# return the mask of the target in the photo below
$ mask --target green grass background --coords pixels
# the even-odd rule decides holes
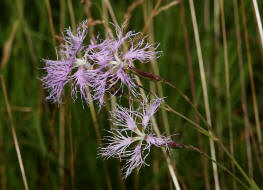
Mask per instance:
[[[4,56],[4,45],[8,41],[15,21],[19,22],[10,51],[10,56],[6,64],[1,66],[0,74],[4,76],[9,102],[11,107],[26,174],[30,189],[103,189],[107,189],[102,159],[97,157],[98,144],[88,106],[83,106],[80,99],[73,103],[70,98],[69,88],[65,93],[65,166],[59,165],[58,156],[60,148],[59,143],[59,106],[43,100],[48,92],[41,89],[40,77],[44,75],[42,58],[55,59],[55,53],[51,35],[46,4],[46,0],[19,0],[15,1],[1,0],[0,25],[0,56]],[[164,53],[157,61],[161,76],[174,84],[187,95],[191,98],[191,91],[184,37],[179,5],[175,5],[159,14],[152,20],[154,39],[156,43],[160,43],[159,49]],[[215,86],[216,54],[215,50],[213,12],[213,1],[210,0],[210,29],[206,30],[204,26],[204,1],[195,1],[198,25],[206,72],[209,98],[214,132],[218,135],[225,146],[229,148],[229,133],[227,121],[227,108],[225,92],[225,82],[223,44],[221,29],[218,55],[219,63],[218,87]],[[239,164],[248,172],[247,163],[244,121],[241,105],[241,97],[240,74],[238,62],[232,1],[224,1],[229,61],[231,102],[235,156]],[[167,165],[161,151],[154,147],[147,161],[151,166],[142,168],[137,175],[135,171],[125,182],[120,180],[120,165],[116,159],[106,160],[113,189],[172,189]],[[1,88],[0,97],[0,189],[23,189],[23,183],[17,159],[3,93]],[[205,189],[202,164],[200,155],[192,150],[172,150],[169,154],[176,168],[183,189]],[[252,60],[259,112],[261,123],[263,114],[263,79],[262,70],[263,56],[258,34],[257,27],[251,0],[245,0],[245,6]],[[189,36],[198,107],[201,113],[205,115],[202,90],[190,11],[188,1],[184,0],[187,27]],[[168,117],[171,133],[179,133],[173,140],[186,144],[190,144],[198,147],[197,131],[191,128],[190,124],[169,112]],[[168,86],[163,85],[163,92],[168,104],[179,112],[194,120],[194,110],[183,99],[178,93]],[[243,55],[249,118],[251,122],[251,136],[256,139],[256,131],[249,79],[243,27],[241,20],[242,50]],[[139,5],[133,12],[128,28],[139,32],[144,28],[143,5]],[[120,25],[124,20],[124,15],[133,1],[111,0],[110,3]],[[60,0],[51,1],[52,17],[56,34],[61,36],[59,16],[61,12]],[[85,12],[83,3],[79,0],[73,0],[74,17],[77,24],[88,17]],[[107,110],[103,108],[100,112],[96,108],[101,134],[110,127]],[[93,0],[89,11],[94,20],[102,20],[102,0]],[[256,160],[258,156],[253,144],[252,148],[254,179],[259,186],[263,188],[262,177]],[[223,189],[232,189],[232,177],[219,168],[220,184]],[[70,170],[70,130],[72,130],[72,141],[74,153],[74,183],[73,185]],[[218,161],[231,170],[230,159],[216,146]],[[27,26],[37,61],[34,65],[25,31]],[[71,26],[68,4],[65,0],[65,28]],[[158,112],[156,116],[160,130],[164,132],[162,115]],[[211,189],[214,189],[211,164],[208,162]],[[209,154],[209,143],[207,137],[202,136],[206,152]],[[145,71],[153,72],[150,64],[137,66]],[[95,33],[99,32],[104,35],[103,25],[97,25],[94,29]],[[59,168],[65,170],[63,179],[59,178]],[[263,2],[258,0],[261,16],[263,11]],[[153,172],[153,162],[157,162],[157,173]],[[145,5],[148,9],[150,2],[155,5],[156,1],[145,1]],[[23,19],[19,13],[18,5],[22,5]],[[149,88],[149,81],[143,79],[145,87]],[[234,174],[246,183],[238,171]],[[160,5],[165,5],[171,1],[163,0]],[[216,108],[219,103],[222,109],[217,113]],[[244,189],[239,183],[237,189]],[[27,107],[26,111],[18,108]]]

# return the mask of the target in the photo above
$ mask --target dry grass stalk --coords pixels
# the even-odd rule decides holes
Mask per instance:
[[[233,129],[232,122],[232,118],[231,113],[232,115],[231,106],[231,101],[230,86],[229,71],[228,52],[227,41],[226,30],[225,21],[224,4],[223,0],[220,0],[220,8],[221,18],[222,32],[223,38],[224,56],[225,74],[226,90],[227,108],[228,122],[229,132],[230,151],[234,158],[234,151],[233,136],[233,132],[232,127]],[[233,161],[231,161],[232,172],[235,176],[235,167]],[[234,178],[233,179],[233,189],[236,190],[236,182]]]
[[[11,109],[12,111],[23,112],[27,112],[25,113],[30,112],[32,111],[32,108],[30,107],[26,107],[16,106],[12,106]],[[4,108],[0,108],[0,111],[3,112],[8,111]]]
[[[174,185],[176,189],[176,190],[180,190],[179,182],[178,181],[176,176],[172,164],[171,166],[171,161],[166,152],[164,149],[162,149],[164,154],[164,156],[168,165],[168,168],[173,181]],[[153,128],[157,135],[158,136],[160,136],[160,132],[158,128],[157,124],[153,116],[152,118],[153,124]],[[111,16],[114,22],[114,20],[116,21],[114,13],[112,8],[110,4],[108,2],[107,4],[107,6]],[[142,84],[139,77],[136,74],[135,79],[139,86],[142,86]],[[147,97],[146,96],[143,89],[141,88],[140,87],[140,92],[143,97]],[[159,4],[160,1],[158,1],[157,4]],[[109,1],[108,0],[104,0],[107,2]],[[160,5],[156,6],[158,7]]]
[[[205,0],[204,3],[204,24],[205,30],[209,30],[210,26],[210,0]]]
[[[1,176],[0,183],[0,188],[3,190],[7,190],[6,179],[6,164],[3,162],[4,160],[3,156],[1,159],[0,168],[0,178]],[[3,135],[3,129],[1,121],[0,124],[0,155],[5,155],[5,149]]]
[[[25,189],[25,190],[29,190],[28,184],[25,172],[24,167],[20,150],[15,129],[15,125],[13,119],[11,108],[9,103],[8,96],[6,88],[4,79],[2,75],[0,75],[1,84],[3,93],[6,106],[10,123],[11,130],[14,143],[16,151],[19,164],[20,169],[22,176]]]
[[[255,14],[256,15],[256,19],[259,33],[261,46],[263,49],[263,31],[261,19],[259,10],[257,2],[257,0],[252,0]]]
[[[126,13],[124,15],[125,22],[129,23],[128,22],[132,16],[132,12],[136,9],[135,8],[144,3],[144,0],[137,0],[133,2],[127,9]]]
[[[241,36],[239,20],[238,5],[237,0],[233,0],[234,15],[235,21],[235,27],[237,42],[237,48],[239,67],[240,73],[241,93],[241,101],[244,118],[245,131],[246,135],[246,144],[248,163],[248,167],[249,175],[252,179],[253,177],[253,166],[252,155],[250,137],[250,132],[251,128],[249,119],[248,115],[247,104],[247,97],[246,93],[244,75],[244,71],[243,67],[244,67],[242,52]]]
[[[194,71],[193,73],[192,60],[190,50],[190,46],[188,34],[188,31],[186,23],[185,14],[184,5],[182,0],[180,0],[180,9],[181,19],[183,27],[185,44],[187,59],[187,63],[188,67],[189,75],[191,90],[192,100],[195,107],[197,107],[196,97],[195,88]],[[205,184],[206,190],[210,190],[209,174],[208,169],[208,165],[207,160],[203,157],[201,156],[202,165]],[[199,148],[203,151],[204,151],[204,146],[202,138],[200,132],[197,132]],[[195,111],[195,120],[199,125],[199,120],[198,115]]]
[[[165,129],[166,135],[170,135],[170,128],[167,113],[167,111],[163,109],[162,108],[161,112],[163,120],[163,124]],[[149,4],[148,9],[149,11],[147,11],[147,5],[145,1],[144,6],[143,13],[145,16],[144,15],[144,20],[146,23],[148,16],[149,18],[148,12],[152,9],[152,4],[150,1]],[[149,29],[149,34],[148,41],[150,41],[150,43],[154,42],[154,37],[153,22],[151,22]],[[159,70],[156,59],[155,59],[151,61],[151,66],[153,70],[154,74],[159,75]],[[157,174],[159,169],[159,163],[158,159],[154,159],[153,162],[153,170],[154,174]],[[157,83],[157,90],[160,97],[164,97],[161,83]],[[154,84],[151,83],[151,92],[156,92],[156,88]],[[159,188],[160,190],[160,185],[161,184],[157,183],[154,188],[158,190]]]
[[[52,13],[50,4],[50,0],[46,0],[46,3],[48,14],[49,25],[52,37],[52,42],[54,47],[56,47],[56,42],[55,37],[56,33],[55,32],[54,25],[52,17]]]
[[[163,122],[166,134],[169,135],[170,135],[170,128],[168,120],[168,118],[166,110],[161,110],[162,118],[163,118]],[[151,61],[151,66],[153,70],[154,74],[159,76],[159,71],[158,64],[156,60],[157,59],[155,59]],[[153,22],[151,22],[149,29],[149,36],[148,41],[151,43],[155,42],[154,41],[154,36],[153,31],[154,33],[153,26]],[[160,97],[164,97],[163,90],[161,83],[157,83],[157,88],[158,94]]]
[[[203,92],[205,108],[207,121],[211,129],[211,117],[209,105],[208,94],[206,82],[204,67],[201,48],[198,28],[195,11],[194,4],[193,0],[189,0],[192,19],[194,31],[195,40],[197,49],[197,52],[200,70],[201,80]],[[215,185],[215,189],[218,190],[220,189],[218,173],[217,165],[213,162],[212,164],[213,168],[214,179]],[[212,159],[216,161],[216,157],[215,146],[213,140],[210,138],[209,137],[210,148]],[[210,128],[209,131],[211,135],[212,133],[212,132]]]
[[[67,3],[68,3],[68,7],[70,16],[71,24],[74,32],[76,32],[76,24],[75,20],[74,11],[72,3],[72,0],[68,0]]]
[[[242,20],[244,31],[245,42],[246,48],[247,58],[249,73],[249,77],[251,89],[253,106],[254,114],[256,125],[257,137],[260,144],[262,141],[261,131],[260,126],[259,116],[257,99],[256,94],[254,79],[253,67],[252,66],[251,54],[248,36],[247,23],[245,9],[243,0],[241,0],[241,6]],[[259,144],[259,151],[261,156],[262,162],[263,160],[263,146]],[[261,170],[263,169],[261,165]]]
[[[73,143],[72,134],[72,130],[71,119],[72,115],[71,114],[71,110],[70,113],[69,112],[67,122],[68,128],[68,132],[69,130],[68,134],[70,150],[69,161],[70,168],[71,180],[72,189],[75,190],[76,190],[75,181],[75,171],[74,160],[75,162],[74,155]]]
[[[154,16],[156,16],[162,12],[167,10],[175,5],[179,4],[179,1],[177,0],[175,0],[171,2],[166,5],[163,6],[159,8],[157,12],[156,12]]]
[[[109,1],[110,0],[102,0],[103,2],[103,4],[104,2],[106,6],[112,19],[114,24],[117,25],[118,25],[118,22],[115,15],[111,5]]]
[[[13,44],[16,34],[19,23],[19,19],[15,20],[13,25],[12,28],[10,35],[4,46],[2,56],[0,67],[1,71],[4,68],[8,61],[11,54],[11,52]]]
[[[21,0],[16,0],[16,4],[18,9],[19,16],[23,26],[26,37],[27,42],[29,47],[29,49],[33,63],[34,63],[35,68],[38,68],[38,60],[35,53],[33,45],[32,38],[31,38],[27,24],[24,18],[23,9],[21,4]]]
[[[59,0],[60,7],[59,22],[59,27],[61,32],[64,30],[65,26],[65,0]]]
[[[61,105],[60,109],[59,107],[59,150],[58,154],[59,172],[60,185],[59,188],[60,190],[64,189],[65,185],[64,178],[65,174],[64,170],[65,160],[65,110],[64,105]]]
[[[102,144],[101,135],[100,133],[99,126],[95,110],[91,95],[89,93],[88,96],[90,101],[89,108],[90,106],[91,115],[92,119],[96,134],[98,143],[101,148]],[[103,162],[105,174],[106,175],[106,179],[107,185],[109,190],[112,190],[112,185],[110,177],[108,168],[105,162]]]

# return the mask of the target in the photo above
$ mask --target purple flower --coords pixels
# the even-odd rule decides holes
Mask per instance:
[[[54,102],[60,102],[62,93],[65,85],[70,81],[69,77],[68,76],[72,70],[72,66],[71,62],[62,58],[61,60],[44,60],[46,66],[44,67],[45,71],[46,69],[47,75],[42,78],[41,80],[43,83],[43,87],[49,90],[49,95],[45,98]]]
[[[83,43],[87,33],[86,21],[80,23],[77,29],[77,33],[75,35],[70,28],[65,31],[63,38],[65,43],[61,44],[58,52],[57,52],[57,60],[50,60],[46,59],[44,60],[45,64],[44,70],[48,73],[41,80],[43,83],[44,88],[49,89],[49,94],[46,99],[56,102],[61,103],[61,98],[65,85],[71,81],[72,81],[72,95],[73,99],[76,99],[78,93],[80,93],[81,98],[85,100],[88,104],[87,87],[92,76],[92,66],[89,62],[88,57],[84,51],[85,47]]]
[[[158,98],[153,101],[149,103],[146,99],[142,105],[136,110],[132,110],[132,108],[124,108],[118,105],[115,110],[111,114],[114,127],[113,131],[108,131],[109,135],[104,137],[104,140],[107,142],[105,147],[99,148],[99,155],[105,158],[116,157],[125,162],[122,171],[125,179],[127,178],[135,168],[139,168],[144,165],[147,165],[145,161],[146,158],[150,152],[150,147],[153,145],[157,147],[165,147],[167,150],[169,147],[169,143],[172,142],[170,137],[160,136],[162,137],[157,137],[152,131],[150,119],[162,102],[162,99]]]
[[[115,26],[116,33],[116,37],[107,37],[104,41],[100,42],[99,37],[92,40],[91,44],[88,48],[88,52],[89,56],[94,62],[96,75],[91,82],[91,86],[92,86],[95,92],[93,98],[98,99],[101,105],[103,102],[104,94],[108,92],[114,95],[120,91],[122,91],[125,85],[133,95],[137,96],[136,88],[137,86],[133,79],[129,67],[132,66],[134,61],[138,61],[142,63],[148,62],[154,59],[159,56],[160,52],[156,51],[157,47],[155,47],[149,43],[145,43],[145,38],[137,42],[140,33],[136,33],[132,31],[130,31],[124,34],[124,27]]]
[[[87,24],[86,26],[87,21],[84,21],[80,23],[77,28],[77,32],[75,35],[72,31],[70,27],[69,28],[65,30],[65,34],[63,35],[63,39],[65,43],[66,44],[61,44],[61,48],[60,52],[68,59],[70,59],[74,62],[75,59],[77,54],[81,52],[85,47],[83,44],[85,38],[87,34]]]

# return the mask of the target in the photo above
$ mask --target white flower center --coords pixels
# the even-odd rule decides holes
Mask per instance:
[[[144,140],[144,139],[146,135],[145,133],[141,131],[137,128],[136,127],[134,131],[137,135],[138,136],[134,138],[137,140]]]
[[[119,65],[119,62],[115,61],[110,61],[109,63],[113,65]]]
[[[114,56],[115,60],[113,61],[108,62],[113,65],[120,65],[121,63],[121,61],[117,54],[118,53],[114,53]]]
[[[75,66],[79,67],[82,66],[83,66],[87,67],[91,65],[89,63],[86,59],[82,58],[78,58],[75,60],[75,64],[74,62]]]

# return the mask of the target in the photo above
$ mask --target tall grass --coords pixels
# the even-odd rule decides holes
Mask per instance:
[[[0,104],[0,189],[153,189],[254,189],[263,189],[263,164],[262,119],[263,115],[262,64],[262,21],[263,2],[254,0],[213,1],[205,0],[200,3],[196,1],[160,1],[136,0],[132,1],[92,0],[26,1],[20,0],[12,1],[4,0],[0,3],[4,8],[1,12],[0,44],[1,58],[0,73],[1,77]],[[97,148],[104,145],[100,138],[110,126],[108,112],[120,98],[113,99],[99,111],[96,101],[89,107],[82,104],[80,98],[72,104],[69,87],[65,91],[63,97],[64,104],[59,106],[44,100],[47,93],[42,87],[39,78],[44,75],[42,58],[55,59],[54,50],[59,43],[65,26],[75,29],[77,23],[88,18],[90,37],[96,36],[99,31],[102,35],[111,30],[110,22],[121,24],[126,22],[128,30],[142,31],[150,42],[160,43],[159,49],[163,52],[161,57],[149,64],[139,65],[135,63],[137,67],[144,71],[158,75],[170,82],[170,86],[160,82],[150,82],[142,78],[137,78],[146,91],[154,92],[164,98],[166,102],[152,120],[155,132],[161,134],[175,134],[173,140],[184,144],[186,148],[171,150],[168,154],[156,148],[146,160],[150,167],[143,167],[138,173],[134,172],[126,181],[121,178],[121,164],[117,159],[103,160],[97,157]]]

